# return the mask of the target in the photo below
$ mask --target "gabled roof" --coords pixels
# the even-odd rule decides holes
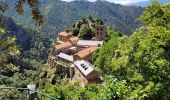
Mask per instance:
[[[84,58],[93,53],[97,48],[93,46],[94,47],[89,47],[80,51],[81,52],[76,53],[75,55],[79,56],[80,58]]]
[[[73,62],[73,56],[68,55],[64,53],[62,53],[60,52],[57,56],[71,62]]]
[[[70,35],[66,32],[61,32],[60,31],[59,36],[65,36],[66,37]]]
[[[72,44],[69,42],[64,42],[64,43],[57,45],[55,45],[55,49],[60,49],[58,50],[66,49],[72,47]]]
[[[84,60],[78,60],[74,62],[74,64],[80,71],[84,76],[87,76],[88,75],[95,70],[93,65],[88,62]]]

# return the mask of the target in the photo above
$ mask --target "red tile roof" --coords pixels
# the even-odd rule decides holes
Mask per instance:
[[[57,45],[55,45],[55,48],[59,50],[68,48],[72,47],[72,44],[69,42],[64,42],[64,43]]]
[[[61,36],[65,36],[66,37],[70,35],[66,32],[60,32],[59,35]]]
[[[68,39],[71,43],[77,42],[79,38],[77,37],[72,37]]]
[[[84,58],[93,53],[97,48],[95,47],[90,47],[88,48],[87,48],[83,50],[82,50],[79,52],[74,55],[76,55],[80,57],[80,58]]]

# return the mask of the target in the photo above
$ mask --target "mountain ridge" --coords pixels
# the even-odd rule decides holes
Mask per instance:
[[[135,21],[135,19],[139,17],[142,13],[144,9],[145,8],[139,7],[131,7],[118,4],[110,3],[106,1],[98,1],[94,2],[82,1],[76,1],[68,2],[57,0],[53,0],[47,1],[44,0],[39,3],[40,5],[40,9],[46,20],[45,25],[42,30],[51,34],[53,34],[52,38],[56,32],[62,31],[69,27],[71,24],[84,17],[88,17],[90,15],[95,18],[99,17],[101,19],[106,23],[106,25],[110,26],[115,29],[128,35],[129,35],[141,24]],[[29,27],[35,27],[33,24],[32,18],[30,15],[32,14],[29,12],[30,8],[28,7],[24,7],[26,8],[25,13],[26,14],[22,16],[22,19],[19,15],[18,17],[17,14],[13,15],[11,13],[15,12],[13,11],[8,11],[7,15],[11,16],[17,23],[22,24],[27,23],[26,25]]]
[[[151,1],[144,1],[140,2],[130,4],[127,5],[131,6],[138,6],[145,7],[150,4],[151,4]],[[160,3],[164,3],[162,4],[170,3],[170,0],[156,0]]]

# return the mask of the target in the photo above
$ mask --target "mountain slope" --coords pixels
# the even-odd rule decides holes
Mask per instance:
[[[130,4],[128,5],[132,6],[138,6],[145,7],[150,4],[151,4],[151,1],[143,1],[145,2],[141,2]],[[165,4],[166,3],[170,3],[170,0],[156,0],[159,2]]]
[[[70,3],[58,1],[59,2],[54,2],[54,3],[51,8],[52,9],[48,11],[47,18],[47,23],[51,26],[61,25],[61,29],[66,27],[70,26],[70,24],[76,21],[82,17],[86,17],[90,15],[93,17],[100,17],[107,25],[111,26],[116,29],[124,33],[130,34],[130,33],[140,24],[135,22],[135,19],[138,18],[141,13],[142,13],[143,9],[138,7],[129,7],[111,3],[103,1],[90,2],[84,1],[78,1],[70,2]]]
[[[29,63],[31,63],[31,60],[34,60],[39,61],[39,62],[44,60],[47,59],[48,51],[49,48],[51,44],[51,40],[46,33],[39,32],[28,28],[27,29],[22,27],[22,26],[15,23],[12,19],[7,17],[0,14],[0,21],[3,27],[6,31],[5,35],[4,33],[2,37],[2,38],[9,37],[9,36],[16,37],[16,43],[20,49],[21,53],[20,58],[23,60],[28,59],[30,60]],[[19,64],[22,67],[28,67],[28,69],[30,65],[29,66],[23,65],[22,65],[20,61]]]
[[[40,8],[46,20],[45,25],[43,29],[43,31],[47,32],[50,34],[55,34],[57,30],[58,31],[62,31],[68,27],[74,22],[75,22],[81,18],[83,17],[87,17],[90,15],[93,17],[98,17],[102,19],[106,24],[126,34],[131,34],[139,25],[139,23],[136,23],[135,19],[139,17],[143,11],[144,9],[145,8],[138,7],[134,7],[124,6],[117,4],[111,3],[104,1],[89,2],[87,1],[79,1],[67,2],[56,0],[41,0],[40,4]],[[10,12],[9,10],[7,15],[8,15],[14,18],[19,24],[24,24],[25,22],[27,26],[32,27],[30,26],[34,27],[33,25],[33,21],[31,21],[32,16],[29,15],[31,15],[29,7],[25,7],[26,9],[25,15],[21,17],[16,15],[11,15],[13,8]]]

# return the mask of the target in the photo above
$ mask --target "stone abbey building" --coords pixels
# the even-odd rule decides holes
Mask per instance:
[[[80,83],[81,86],[84,86],[88,84],[89,83],[100,83],[101,81],[99,75],[99,73],[91,63],[92,61],[92,55],[96,50],[98,48],[102,46],[105,39],[105,33],[106,35],[105,29],[106,29],[104,25],[96,25],[95,30],[96,30],[95,35],[91,40],[84,40],[78,37],[72,36],[71,33],[63,32],[58,33],[58,36],[56,42],[52,44],[52,46],[48,59],[47,63],[49,64],[51,68],[55,69],[55,74],[69,78],[69,80],[75,82],[75,81]]]

